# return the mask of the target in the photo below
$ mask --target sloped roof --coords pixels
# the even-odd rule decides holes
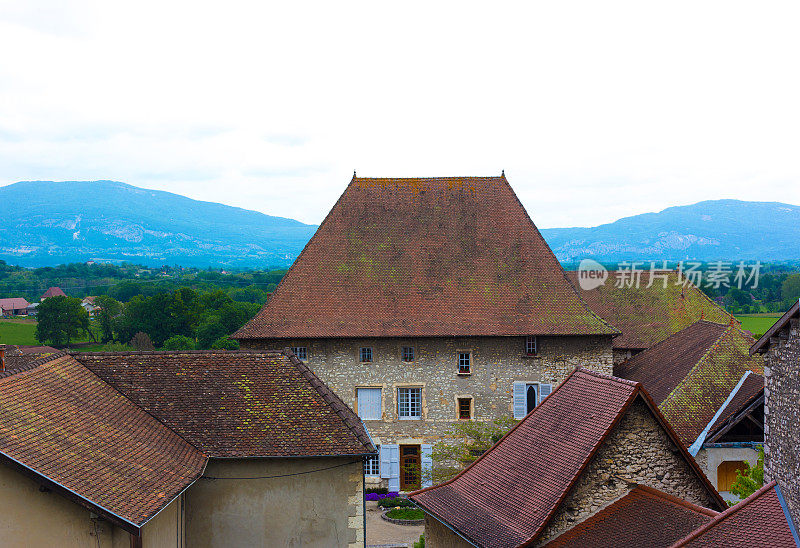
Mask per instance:
[[[76,353],[74,357],[110,385],[210,457],[360,455],[373,452],[374,448],[360,420],[345,404],[300,361],[278,352],[237,352],[215,351],[174,352]]]
[[[775,336],[778,332],[787,327],[790,320],[794,318],[800,318],[800,299],[799,301],[789,308],[773,325],[758,341],[754,343],[751,349],[751,353],[764,353],[769,349],[770,343],[770,339]]]
[[[639,284],[617,284],[622,271],[610,271],[605,284],[595,289],[585,290],[580,288],[577,271],[568,271],[567,275],[581,297],[595,313],[623,332],[613,340],[614,348],[644,349],[648,348],[701,319],[725,325],[730,324],[732,316],[707,297],[703,292],[691,283],[681,285],[677,271],[665,273],[667,283],[665,288],[663,277],[653,277],[652,284],[649,270],[641,273]],[[629,278],[620,278],[627,282]]]
[[[779,488],[775,482],[771,482],[747,498],[719,514],[710,521],[673,545],[675,547],[686,547],[697,548],[704,547],[715,548],[723,546],[727,548],[797,548],[800,544],[795,527],[782,499]]]
[[[93,374],[70,356],[61,355],[36,366],[0,380],[0,453],[3,461],[17,468],[32,471],[78,496],[84,504],[97,506],[100,513],[118,518],[118,524],[130,530],[140,526],[201,475],[206,461],[203,454]]]
[[[539,335],[616,334],[616,330],[590,311],[579,298],[558,262],[504,177],[459,177],[453,178],[354,178],[258,315],[233,336],[239,339],[266,338],[405,336]]]
[[[29,368],[35,362],[61,352],[53,347],[44,346],[5,345],[5,371],[0,372],[0,377],[7,376],[15,372]]]
[[[736,417],[760,399],[763,407],[764,385],[764,376],[753,373],[746,378],[739,389],[730,400],[710,429],[708,435],[707,439],[711,440],[717,432],[728,425],[731,421],[738,420]]]
[[[412,493],[411,498],[437,519],[447,524],[473,543],[481,546],[504,547],[517,546],[535,541],[594,455],[637,396],[643,398],[655,416],[676,443],[677,438],[639,383],[602,375],[580,368],[575,371],[548,397],[487,452],[452,479],[442,484]],[[686,460],[721,507],[725,505],[692,458],[677,444]]]
[[[51,297],[58,296],[66,296],[64,292],[58,287],[54,286],[47,289],[43,295],[42,294],[41,300]]]
[[[615,375],[642,383],[661,411],[676,431],[685,446],[690,446],[713,418],[747,371],[763,375],[763,359],[749,356],[749,349],[753,339],[736,324],[725,326],[706,321],[699,321],[673,335],[615,367]]]
[[[716,516],[719,512],[698,506],[658,490],[642,485],[638,485],[627,494],[545,545],[548,548],[583,548],[589,546],[596,548],[628,546],[646,546],[651,548],[668,547]]]
[[[27,300],[23,298],[19,297],[15,297],[11,298],[6,298],[0,299],[0,309],[11,310],[26,309],[29,304]]]

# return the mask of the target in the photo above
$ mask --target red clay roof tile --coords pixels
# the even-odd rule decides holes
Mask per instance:
[[[387,179],[354,178],[259,314],[233,336],[240,339],[267,338],[403,336],[539,335],[618,334],[617,330],[590,311],[580,299],[556,259],[504,177],[465,177],[461,178]]]

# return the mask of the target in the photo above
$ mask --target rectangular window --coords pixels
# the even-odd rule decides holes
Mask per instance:
[[[417,419],[421,418],[421,388],[398,388],[398,415],[400,419]]]
[[[291,349],[298,359],[302,361],[306,361],[307,359],[307,347],[292,347]]]
[[[472,398],[466,397],[464,398],[458,398],[458,416],[459,420],[470,420],[472,417]]]
[[[380,459],[378,455],[368,455],[365,460],[365,476],[380,476]]]
[[[357,398],[356,407],[358,412],[358,416],[363,420],[382,420],[381,392],[381,388],[357,388]]]
[[[365,363],[373,361],[373,352],[371,347],[361,347],[359,355],[360,362]]]
[[[414,347],[404,346],[402,348],[401,357],[403,362],[409,363],[414,362],[415,356]]]
[[[534,356],[538,354],[538,342],[536,336],[527,336],[525,343],[525,353],[530,356]]]
[[[458,359],[458,374],[471,374],[471,354],[468,352],[460,352]]]

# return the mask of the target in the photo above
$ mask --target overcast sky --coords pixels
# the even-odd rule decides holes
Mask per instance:
[[[22,180],[117,180],[319,224],[357,169],[359,176],[497,175],[502,169],[539,227],[591,226],[621,217],[707,199],[734,198],[800,204],[800,5],[796,2],[492,2],[284,2],[72,1],[0,0],[0,186]]]

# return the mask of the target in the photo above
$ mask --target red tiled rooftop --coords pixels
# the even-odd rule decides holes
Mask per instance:
[[[583,470],[621,417],[636,397],[642,397],[669,434],[675,436],[638,383],[577,369],[548,397],[485,454],[448,482],[413,493],[411,497],[428,512],[480,546],[505,547],[518,546],[535,540],[544,528]],[[723,503],[688,453],[682,450],[685,458],[705,484],[710,494]]]
[[[19,297],[14,297],[12,298],[6,298],[0,299],[0,309],[13,310],[25,309],[30,305],[26,299]]]
[[[617,334],[617,330],[590,311],[578,296],[561,267],[504,177],[464,177],[460,178],[380,179],[354,178],[258,315],[234,335],[238,339],[267,338],[408,336],[537,335]]]
[[[626,495],[585,520],[547,544],[546,548],[582,548],[590,546],[594,548],[612,548],[626,546],[646,546],[650,548],[667,547],[713,518],[718,512],[692,504],[673,496],[649,487],[638,485]]]
[[[777,484],[772,482],[742,501],[721,513],[707,523],[673,545],[675,547],[700,548],[704,547],[715,548],[719,547],[734,548],[797,548],[800,544],[795,526],[781,501]]]
[[[580,288],[577,271],[568,271],[567,275],[581,297],[593,311],[609,323],[622,331],[622,335],[613,340],[614,348],[646,349],[702,319],[725,325],[731,322],[732,316],[726,311],[708,298],[702,291],[692,284],[682,285],[677,270],[663,273],[667,278],[666,287],[663,279],[654,277],[651,284],[650,271],[641,271],[639,283],[617,284],[619,271],[610,271],[605,284],[595,289],[585,290]]]
[[[65,296],[65,293],[58,287],[49,287],[44,293],[41,298],[42,300],[46,298],[57,296]]]
[[[299,360],[290,358],[279,352],[253,353],[249,352],[200,351],[184,352],[75,353],[74,357],[98,376],[210,457],[360,455],[374,451],[368,435],[358,417]]]

